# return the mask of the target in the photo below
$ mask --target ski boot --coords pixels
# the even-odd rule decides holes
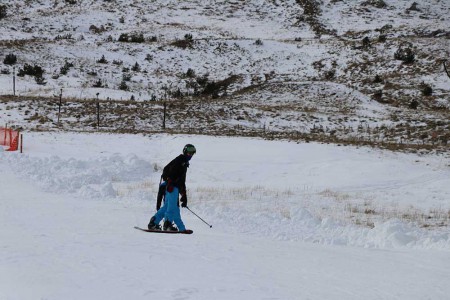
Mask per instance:
[[[148,229],[151,230],[161,230],[161,226],[160,225],[155,223],[155,221],[154,223],[155,217],[152,217],[150,220],[149,224],[148,225]]]
[[[163,230],[166,231],[178,231],[178,229],[173,225],[171,221],[165,220],[163,226]]]

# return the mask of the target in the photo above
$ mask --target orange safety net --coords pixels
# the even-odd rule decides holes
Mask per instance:
[[[19,131],[16,131],[10,128],[6,128],[0,127],[0,145],[6,146],[10,147],[5,151],[14,151],[18,150],[19,142]]]

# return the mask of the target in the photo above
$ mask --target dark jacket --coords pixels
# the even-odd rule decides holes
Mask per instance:
[[[165,182],[170,180],[170,184],[178,188],[181,194],[185,193],[186,189],[186,185],[185,185],[187,169],[189,166],[189,161],[185,155],[181,154],[179,156],[172,160],[169,164],[164,167],[162,177]]]

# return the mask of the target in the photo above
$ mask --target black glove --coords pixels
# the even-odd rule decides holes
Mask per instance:
[[[181,201],[181,207],[187,207],[187,196],[185,192],[183,193],[182,193],[180,201]]]

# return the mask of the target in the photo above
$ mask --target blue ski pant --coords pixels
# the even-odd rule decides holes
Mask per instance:
[[[168,192],[166,189],[165,196],[165,200],[163,206],[159,209],[155,215],[155,224],[159,224],[163,218],[168,221],[172,222],[173,221],[180,231],[184,231],[186,229],[184,224],[181,218],[180,209],[178,205],[179,193],[179,189],[176,187],[174,187],[172,192]]]

